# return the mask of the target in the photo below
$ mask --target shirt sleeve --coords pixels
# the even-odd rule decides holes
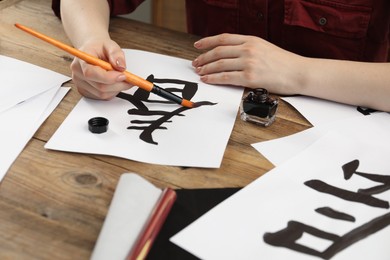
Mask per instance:
[[[134,11],[144,0],[107,0],[110,10],[110,15],[113,16],[117,15],[130,13]],[[61,0],[52,0],[52,9],[54,13],[57,17],[61,18],[60,11],[60,6]]]
[[[55,15],[59,18],[61,18],[60,15],[60,0],[52,0],[52,9]]]
[[[127,14],[132,12],[145,0],[107,0],[110,8],[110,15],[113,16],[124,14]]]

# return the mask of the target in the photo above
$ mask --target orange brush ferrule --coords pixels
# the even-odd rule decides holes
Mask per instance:
[[[15,26],[20,29],[34,36],[51,44],[92,65],[98,66],[108,71],[114,70],[111,64],[105,61],[74,48],[61,42],[27,27],[17,23],[16,22]],[[164,98],[186,107],[192,108],[194,103],[188,100],[182,98],[170,92],[165,90],[142,78],[127,71],[123,71],[126,77],[126,81],[131,84],[139,87],[149,92],[151,92]]]

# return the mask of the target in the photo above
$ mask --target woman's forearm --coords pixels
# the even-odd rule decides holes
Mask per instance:
[[[300,94],[322,98],[348,104],[362,106],[380,110],[390,112],[390,63],[372,63],[319,59],[306,59],[303,72],[303,79]]]
[[[109,7],[106,0],[61,0],[61,16],[63,25],[66,33],[76,48],[80,48],[85,42],[95,39],[100,39],[109,37],[108,31],[109,21]]]

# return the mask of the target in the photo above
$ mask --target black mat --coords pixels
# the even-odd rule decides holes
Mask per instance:
[[[179,247],[169,241],[169,238],[177,233],[215,206],[239,190],[239,188],[222,188],[220,189],[184,189],[176,190],[177,198],[165,222],[148,255],[147,259],[181,259],[179,260],[188,259],[198,259],[198,258]]]

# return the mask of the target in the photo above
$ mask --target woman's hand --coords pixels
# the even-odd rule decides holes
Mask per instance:
[[[258,37],[232,34],[223,34],[209,37],[200,40],[193,45],[198,49],[207,50],[192,62],[196,72],[201,76],[201,80],[210,84],[222,84],[242,86],[252,88],[257,88],[262,87],[273,93],[286,94],[299,94],[300,80],[302,80],[300,73],[300,69],[303,59],[302,57],[282,49]]]
[[[109,100],[116,96],[121,91],[126,90],[132,87],[129,83],[125,82],[126,77],[122,72],[125,70],[126,66],[124,54],[118,44],[110,39],[92,39],[83,45],[79,49],[92,55],[108,62],[112,65],[115,70],[113,71],[107,71],[97,66],[91,65],[77,58],[74,59],[71,65],[72,77],[75,84],[80,94],[86,97],[97,99]]]

